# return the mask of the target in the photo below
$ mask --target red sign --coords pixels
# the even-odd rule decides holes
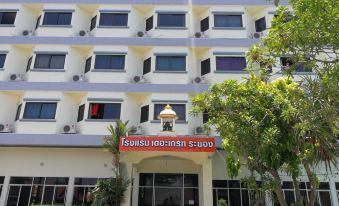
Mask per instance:
[[[215,137],[189,137],[183,136],[185,137],[179,136],[174,137],[172,136],[131,136],[129,137],[120,137],[120,143],[119,150],[123,152],[126,151],[159,151],[182,152],[215,152],[216,147],[215,146]]]

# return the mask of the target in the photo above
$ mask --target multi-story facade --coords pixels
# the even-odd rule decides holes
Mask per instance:
[[[201,128],[205,120],[205,115],[192,116],[189,112],[191,105],[190,99],[196,94],[207,90],[210,84],[229,79],[240,80],[249,74],[242,70],[246,67],[245,52],[267,32],[276,8],[264,0],[135,0],[0,0],[0,198],[0,205],[22,205],[43,204],[66,205],[87,205],[86,194],[98,179],[111,177],[111,155],[102,150],[102,137],[108,134],[107,126],[115,123],[115,119],[128,120],[130,125],[137,127],[134,134],[146,136],[157,136],[160,131],[159,114],[166,104],[171,104],[178,117],[175,130],[177,138],[206,136]],[[237,181],[226,176],[224,153],[220,150],[220,141],[216,132],[212,130],[211,136],[216,137],[217,152],[158,151],[124,152],[122,158],[129,179],[134,180],[126,193],[124,205],[142,206],[165,205],[166,198],[178,205],[210,206],[217,205],[218,199],[224,198],[232,206],[251,205],[251,192],[238,181],[249,173],[244,167]],[[323,206],[338,206],[339,176],[320,175],[321,181],[317,202]],[[291,201],[295,198],[289,178],[283,181],[285,196]],[[280,67],[273,67],[273,78],[280,76]],[[306,176],[302,188],[307,193]],[[305,74],[312,74],[308,71],[299,70]],[[281,58],[282,64],[286,64],[286,59]],[[326,173],[319,168],[319,174]],[[268,199],[266,204],[272,204]]]

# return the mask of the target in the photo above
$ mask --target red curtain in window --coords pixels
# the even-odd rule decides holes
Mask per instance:
[[[98,114],[99,108],[99,104],[91,104],[91,116],[97,116]]]

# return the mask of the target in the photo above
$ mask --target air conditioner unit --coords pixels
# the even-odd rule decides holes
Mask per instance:
[[[259,39],[263,37],[264,35],[264,33],[262,32],[255,32],[252,34],[252,38],[255,39]]]
[[[142,76],[134,76],[133,78],[133,82],[136,83],[145,83],[145,79],[144,75],[140,75]]]
[[[75,82],[84,82],[85,80],[85,75],[83,74],[79,74],[81,75],[73,75],[72,81],[73,80]]]
[[[12,131],[12,125],[10,124],[0,124],[0,133],[11,133]]]
[[[10,81],[24,81],[25,77],[25,75],[23,74],[10,74],[10,78],[9,76]]]
[[[30,36],[34,35],[34,31],[32,30],[23,30],[22,33],[23,36]]]
[[[203,127],[201,126],[199,126],[194,129],[194,134],[196,135],[200,135],[205,133],[205,131]]]
[[[62,133],[65,134],[75,134],[77,133],[76,129],[76,125],[74,124],[66,124],[68,125],[64,125],[62,129]]]
[[[142,31],[138,31],[136,35],[138,37],[147,37],[148,35],[149,34],[145,31],[146,32]]]
[[[132,130],[131,128],[130,132],[133,136],[134,135],[142,135],[142,130],[141,125],[135,125],[137,126],[132,126]]]
[[[199,77],[195,77],[193,80],[193,83],[198,84],[204,84],[205,82],[205,77],[201,76],[197,76]]]
[[[78,33],[79,36],[89,36],[90,32],[91,31],[80,30]]]
[[[195,38],[205,38],[206,36],[204,32],[196,32],[194,35]]]

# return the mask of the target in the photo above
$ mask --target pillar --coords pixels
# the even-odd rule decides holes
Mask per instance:
[[[73,198],[74,188],[74,184],[75,178],[73,177],[69,177],[69,180],[67,189],[66,204],[64,205],[69,206],[73,205],[72,204]]]
[[[335,206],[339,206],[338,199],[339,197],[337,195],[336,187],[335,183],[334,178],[330,178],[329,182],[330,186],[330,191],[332,199],[332,205]]]
[[[131,206],[138,206],[139,187],[139,176],[137,164],[134,164],[133,167],[133,180],[132,191],[133,189],[132,194],[132,202]]]
[[[131,205],[132,191],[132,183],[130,183],[125,193],[123,202],[122,202],[121,206],[129,206]],[[125,174],[124,174],[126,178],[128,178],[131,182],[133,179],[133,173],[132,175],[133,166],[131,162],[124,162],[125,167],[124,170]]]
[[[7,196],[9,189],[10,176],[5,176],[5,177],[4,181],[0,198],[0,205],[5,205],[7,197]]]
[[[202,196],[203,203],[199,205],[205,206],[209,206],[213,205],[213,196],[212,179],[212,175],[213,177],[212,170],[212,161],[209,157],[202,165],[202,185],[200,185],[200,188],[202,191],[203,198]]]

